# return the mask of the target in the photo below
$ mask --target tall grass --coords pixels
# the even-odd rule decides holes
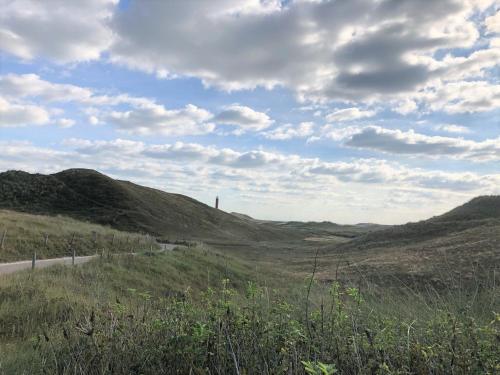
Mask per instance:
[[[88,255],[100,253],[104,250],[108,252],[131,252],[149,248],[153,244],[154,238],[145,235],[120,231],[104,226],[88,223],[61,216],[54,216],[34,215],[4,210],[0,210],[0,241],[5,235],[3,246],[0,250],[0,262],[5,262],[30,259],[35,251],[39,259],[67,256],[71,255],[73,247],[76,251],[76,255]]]
[[[91,374],[449,374],[493,374],[500,372],[500,339],[499,290],[495,283],[465,286],[459,291],[450,288],[432,294],[408,290],[404,293],[391,291],[371,293],[335,281],[327,285],[317,283],[312,276],[304,280],[289,280],[290,290],[277,288],[285,284],[277,271],[263,270],[264,274],[256,275],[249,264],[202,249],[194,249],[185,253],[181,251],[154,256],[127,257],[114,262],[104,259],[81,268],[56,268],[33,274],[16,275],[0,288],[0,301],[11,299],[12,304],[1,303],[0,313],[1,333],[7,343],[0,352],[6,359],[1,363],[4,373]],[[33,307],[17,319],[13,312],[26,308],[29,303]],[[19,329],[9,333],[9,315]]]

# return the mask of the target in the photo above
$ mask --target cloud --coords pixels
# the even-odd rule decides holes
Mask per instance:
[[[363,127],[357,126],[336,126],[329,124],[322,126],[319,133],[313,141],[318,141],[322,139],[327,139],[336,141],[340,141],[360,132]]]
[[[402,187],[418,187],[430,189],[457,191],[465,191],[481,189],[491,185],[498,181],[498,176],[487,176],[480,177],[476,174],[468,172],[460,173],[452,173],[448,172],[417,169],[412,169],[393,163],[382,160],[362,159],[351,163],[340,162],[332,163],[323,163],[308,169],[308,173],[321,175],[334,176],[345,183],[354,182],[368,184],[387,184]]]
[[[308,181],[312,184],[312,188],[322,183],[314,177],[331,177],[342,183],[375,184],[381,186],[417,186],[422,188],[458,191],[493,188],[500,178],[496,175],[483,176],[468,172],[447,172],[409,168],[397,163],[374,159],[360,159],[347,162],[327,162],[315,159],[260,150],[238,151],[227,148],[219,148],[192,143],[157,144],[149,145],[141,142],[118,139],[110,141],[94,141],[78,139],[69,139],[64,143],[75,152],[75,156],[84,155],[94,160],[115,160],[119,154],[122,162],[134,159],[134,163],[188,166],[195,168],[216,168],[217,173],[230,173],[233,179],[240,174],[244,180],[258,176],[250,173],[259,173],[261,182],[280,181],[290,183]]]
[[[119,9],[117,0],[92,0],[83,2],[52,0],[43,2],[28,0],[12,2],[4,0],[0,22],[0,48],[24,59],[43,57],[59,62],[74,62],[97,59],[105,52],[109,61],[169,78],[187,76],[200,78],[204,83],[227,90],[252,89],[259,86],[267,88],[282,86],[293,90],[299,98],[318,101],[333,100],[368,102],[402,99],[446,83],[462,81],[479,76],[486,83],[493,79],[488,69],[497,65],[499,49],[495,37],[498,27],[498,14],[486,14],[493,1],[444,0],[435,2],[354,0],[349,2],[329,1],[276,1],[230,0],[167,2],[152,1],[146,2],[132,1]],[[470,49],[469,56],[454,56],[454,48]],[[399,107],[405,114],[415,108],[410,101]],[[483,23],[489,32],[482,37],[479,31]]]
[[[304,138],[310,136],[314,133],[314,123],[310,122],[302,122],[297,125],[288,124],[282,125],[269,131],[261,133],[265,138],[273,140],[287,140],[295,138]]]
[[[376,114],[376,111],[368,110],[361,110],[358,108],[354,107],[352,108],[348,108],[337,110],[331,113],[326,116],[326,121],[331,122],[340,122],[349,121],[372,117]]]
[[[486,19],[484,23],[489,33],[500,33],[500,10],[493,15],[487,18]]]
[[[249,131],[259,131],[267,128],[275,122],[265,113],[256,111],[248,107],[235,104],[225,107],[222,111],[217,114],[213,120],[217,124],[233,126],[237,127],[240,134]]]
[[[175,4],[158,2],[131,3],[127,10],[116,14],[111,25],[118,36],[111,48],[111,60],[135,69],[175,76],[180,75],[199,77],[207,85],[212,85],[228,90],[281,86],[290,87],[300,98],[317,99],[366,100],[415,92],[440,79],[446,79],[447,69],[440,69],[439,58],[433,56],[437,50],[450,50],[457,47],[470,48],[479,38],[478,27],[471,18],[486,9],[489,3],[452,0],[422,3],[387,0],[382,1],[356,0],[347,2],[323,1],[265,2],[220,0],[202,3],[189,1]]]
[[[441,131],[449,133],[462,134],[468,134],[473,132],[468,128],[460,125],[450,124],[443,124],[441,125],[434,126],[434,130]]]
[[[50,119],[49,114],[44,108],[38,106],[26,104],[20,104],[12,103],[0,97],[0,127],[15,127],[31,125],[43,125],[48,123]]]
[[[57,120],[57,125],[62,128],[69,128],[73,126],[76,122],[77,121],[70,119],[66,118],[62,118]]]
[[[107,123],[114,125],[119,129],[127,132],[142,135],[173,135],[177,136],[206,134],[214,131],[216,125],[231,126],[235,128],[234,134],[242,134],[246,132],[255,132],[263,130],[275,123],[266,113],[256,111],[249,107],[236,104],[226,106],[216,115],[205,109],[189,104],[182,108],[169,109],[150,98],[131,96],[127,94],[104,94],[92,89],[75,85],[50,82],[41,78],[35,74],[7,74],[0,77],[0,94],[13,100],[35,100],[49,106],[59,102],[69,102],[76,103],[87,116],[88,122],[92,125]],[[115,110],[117,106],[125,107],[125,110]],[[64,122],[69,126],[69,122],[60,120],[60,125]]]
[[[493,84],[481,81],[463,81],[448,83],[422,93],[419,97],[432,111],[444,111],[450,113],[469,113],[490,111],[500,107],[500,85]]]
[[[111,43],[113,35],[107,24],[118,1],[114,0],[63,1],[59,0],[49,0],[40,2],[36,0],[23,0],[17,1],[1,0],[0,5],[2,11],[0,17],[0,48],[18,57],[28,60],[38,57],[44,57],[63,63],[98,59],[103,51],[107,49]]]
[[[86,101],[93,95],[92,90],[69,84],[62,84],[54,83],[41,79],[37,74],[10,74],[0,76],[0,94],[14,98],[38,98],[50,102],[58,101],[62,102],[67,101]]]
[[[213,124],[208,122],[212,118],[212,114],[205,110],[190,104],[181,109],[171,110],[167,110],[164,106],[156,104],[150,104],[126,111],[112,111],[105,117],[105,121],[118,127],[118,128],[127,132],[143,135],[192,135],[210,133],[215,127]]]
[[[428,157],[437,157],[444,156],[459,159],[465,159],[475,161],[485,161],[500,160],[500,138],[487,140],[479,142],[457,138],[434,136],[430,136],[416,133],[412,130],[406,131],[386,129],[376,126],[371,126],[362,129],[359,133],[353,134],[345,143],[346,146],[357,148],[373,150],[393,154],[399,154],[416,155]]]

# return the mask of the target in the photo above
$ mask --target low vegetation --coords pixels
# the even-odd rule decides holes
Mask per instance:
[[[318,284],[313,275],[305,280],[288,279],[286,284],[279,272],[263,269],[256,272],[252,265],[202,247],[195,247],[169,253],[103,258],[81,267],[56,267],[32,273],[27,272],[4,278],[0,290],[1,368],[5,374],[27,373],[74,374],[190,374],[360,374],[494,374],[500,370],[498,341],[500,336],[499,291],[494,283],[475,285],[472,289],[424,294],[411,291],[376,295],[364,293],[357,288],[339,283]]]
[[[113,253],[122,252],[133,252],[142,249],[158,248],[153,237],[134,233],[123,232],[103,226],[84,222],[60,216],[54,216],[34,215],[5,210],[0,210],[0,262],[5,262],[30,259],[36,249],[38,259],[52,258],[71,255],[74,247],[77,256],[85,255],[100,254],[104,251]]]

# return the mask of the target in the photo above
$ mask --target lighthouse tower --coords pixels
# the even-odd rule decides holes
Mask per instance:
[[[219,198],[217,195],[215,202],[215,208],[218,209],[219,205]]]

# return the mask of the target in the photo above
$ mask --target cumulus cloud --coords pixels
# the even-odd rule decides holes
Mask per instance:
[[[500,138],[487,140],[478,142],[461,138],[456,138],[436,136],[430,136],[417,133],[412,130],[406,131],[387,129],[376,126],[372,126],[361,129],[363,130],[351,136],[344,144],[351,147],[380,151],[393,154],[422,155],[422,156],[433,157],[445,156],[460,159],[466,159],[476,161],[483,161],[500,160]]]
[[[117,3],[117,0],[97,0],[79,1],[49,0],[40,2],[36,0],[23,0],[17,1],[1,0],[0,5],[2,11],[0,15],[0,48],[23,59],[32,59],[36,57],[45,57],[62,63],[98,59],[103,51],[108,48],[112,40],[112,32],[107,25]]]
[[[115,106],[121,104],[126,104],[136,106],[147,105],[155,102],[150,99],[142,97],[136,97],[125,94],[109,95],[102,94],[92,89],[71,84],[54,83],[43,79],[38,75],[34,74],[18,74],[10,73],[0,77],[0,94],[10,98],[21,99],[34,99],[48,103],[61,102],[76,102],[82,104],[101,106]]]
[[[300,98],[321,101],[334,99],[355,102],[406,98],[410,95],[453,81],[462,82],[473,76],[480,76],[485,83],[492,80],[488,69],[497,65],[499,53],[494,37],[498,30],[498,13],[486,17],[486,11],[493,1],[446,0],[427,2],[383,0],[323,1],[289,1],[228,0],[167,2],[155,1],[144,2],[132,1],[120,10],[117,6],[118,0],[93,0],[84,2],[52,0],[43,2],[27,0],[13,2],[4,0],[0,20],[0,48],[25,59],[41,56],[60,62],[98,59],[104,50],[111,61],[165,77],[191,76],[200,78],[205,84],[229,90],[282,86],[292,89]],[[416,108],[412,99],[395,108],[404,114]],[[468,56],[454,56],[453,48],[466,48],[472,51]],[[484,38],[480,37],[479,28],[483,22],[488,32]],[[480,111],[492,107],[479,104]]]
[[[342,183],[351,183],[406,186],[410,187],[415,186],[432,189],[445,189],[458,191],[491,188],[500,176],[493,175],[483,176],[468,172],[448,172],[408,168],[397,163],[374,159],[361,159],[348,162],[327,162],[315,159],[260,150],[238,151],[227,148],[219,148],[193,143],[156,144],[148,145],[142,142],[119,139],[108,141],[94,141],[78,139],[69,139],[64,143],[78,155],[87,155],[95,159],[102,160],[107,158],[116,159],[118,154],[122,158],[128,158],[145,163],[175,164],[219,168],[216,173],[230,173],[233,179],[240,174],[245,180],[250,176],[247,171],[259,171],[262,181],[272,181],[276,179],[290,183],[308,180],[317,186],[321,181],[314,181],[314,177],[331,177]]]
[[[430,110],[437,111],[441,110],[450,113],[469,113],[489,111],[500,107],[500,85],[490,83],[482,81],[461,81],[459,82],[453,82],[445,84],[427,91],[419,95],[419,99],[427,105]]]
[[[425,3],[410,1],[395,2],[391,0],[378,1],[358,0],[346,2],[322,1],[266,2],[221,0],[202,3],[189,1],[175,4],[158,2],[132,3],[126,11],[118,13],[113,20],[113,28],[119,36],[111,48],[111,59],[115,62],[146,71],[199,77],[208,85],[214,85],[230,90],[260,86],[269,87],[280,85],[290,87],[302,98],[357,100],[401,93],[409,93],[424,87],[436,78],[445,79],[449,71],[439,66],[439,59],[432,57],[435,51],[460,47],[470,48],[479,38],[478,27],[470,17],[487,8],[488,2],[449,0]]]
[[[350,163],[341,162],[331,163],[325,163],[309,168],[308,173],[333,176],[346,183],[353,182],[369,184],[392,184],[400,187],[405,186],[416,186],[429,189],[442,189],[454,191],[462,191],[475,190],[489,186],[499,180],[497,176],[487,176],[480,177],[476,174],[468,172],[458,173],[417,169],[411,169],[394,163],[390,163],[384,160],[363,159]]]
[[[61,118],[57,120],[57,125],[62,128],[69,128],[73,126],[76,122],[75,120],[66,118]]]
[[[79,87],[74,85],[53,83],[42,79],[36,74],[11,74],[0,76],[0,93],[6,96],[16,98],[36,97],[48,101],[72,101],[76,100],[81,101],[88,100],[92,95],[92,90]]]
[[[0,127],[14,127],[30,125],[42,125],[49,122],[49,113],[43,108],[38,106],[27,104],[20,104],[12,103],[0,97]]]
[[[310,122],[302,122],[298,125],[288,124],[282,125],[269,131],[261,133],[264,137],[273,140],[287,140],[295,138],[304,138],[310,136],[314,133],[314,123]]]
[[[112,111],[105,117],[105,121],[114,125],[120,129],[129,132],[144,135],[188,135],[204,134],[212,131],[215,126],[207,122],[212,118],[212,114],[205,110],[190,104],[181,109],[171,110],[167,110],[164,106],[152,103],[127,111]]]
[[[368,110],[361,110],[358,108],[355,107],[351,108],[340,109],[330,113],[326,117],[326,121],[331,122],[340,122],[349,121],[372,117],[376,114],[376,111]]]
[[[223,108],[215,115],[209,111],[189,103],[184,108],[169,109],[152,99],[124,94],[111,95],[102,93],[97,90],[70,84],[55,83],[43,79],[35,74],[7,74],[0,77],[0,94],[13,100],[34,100],[49,105],[60,102],[73,102],[80,106],[83,113],[87,115],[88,122],[92,125],[107,123],[114,125],[119,129],[127,132],[143,135],[173,135],[177,136],[206,134],[214,131],[216,125],[231,126],[237,129],[232,133],[239,134],[261,131],[271,126],[274,122],[266,113],[256,111],[249,107],[237,104],[230,105]],[[69,119],[59,121],[60,125],[70,126]],[[129,107],[124,110],[115,110],[116,106]]]
[[[462,134],[468,134],[473,132],[468,128],[464,126],[452,124],[442,124],[440,125],[434,126],[435,130],[449,133]]]
[[[237,132],[241,134],[247,131],[259,131],[267,128],[275,122],[265,113],[256,111],[246,106],[245,106],[235,104],[225,107],[222,111],[217,114],[213,120],[218,124],[225,125],[234,126],[238,128]]]
[[[487,29],[489,33],[500,33],[500,10],[493,15],[485,19],[485,25]]]

